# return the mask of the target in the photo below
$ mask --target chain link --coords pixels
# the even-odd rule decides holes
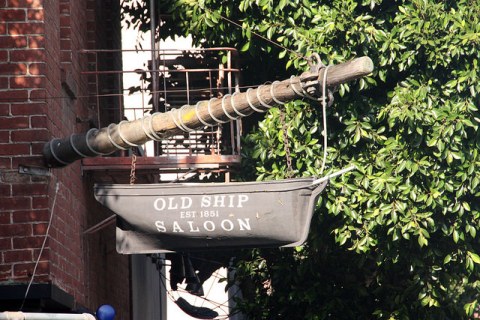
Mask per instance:
[[[131,185],[135,184],[136,178],[136,158],[137,158],[135,153],[133,152],[132,151],[131,163],[130,180],[130,185]]]
[[[284,145],[286,156],[287,168],[287,172],[286,176],[287,178],[291,178],[293,176],[292,161],[289,144],[289,140],[287,132],[287,126],[285,122],[285,115],[283,111],[283,109],[280,113],[280,119],[282,127],[284,141]]]

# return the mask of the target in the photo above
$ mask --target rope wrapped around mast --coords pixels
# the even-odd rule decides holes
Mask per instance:
[[[274,105],[280,105],[296,99],[305,98],[314,98],[321,95],[321,90],[325,68],[313,69],[296,77],[281,81],[276,81],[268,85],[262,85],[255,89],[249,89],[245,92],[226,95],[220,99],[214,98],[207,101],[201,101],[194,105],[188,105],[163,113],[155,113],[133,121],[124,121],[99,129],[90,129],[87,133],[75,134],[63,139],[54,139],[46,143],[43,150],[45,162],[48,167],[62,167],[82,158],[109,154],[118,151],[141,145],[150,140],[162,140],[183,132],[187,132],[245,117],[255,112],[264,112]],[[373,63],[369,57],[361,57],[345,63],[329,67],[326,83],[327,87],[333,87],[359,78],[369,74],[373,71]]]

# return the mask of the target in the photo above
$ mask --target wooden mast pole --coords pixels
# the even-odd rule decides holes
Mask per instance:
[[[107,127],[99,129],[91,129],[87,133],[75,134],[63,139],[54,139],[46,143],[43,150],[45,162],[48,167],[62,167],[82,158],[109,154],[118,150],[124,149],[143,144],[148,141],[165,139],[183,132],[204,128],[208,125],[212,126],[238,118],[244,117],[256,112],[263,112],[273,105],[279,105],[297,99],[305,97],[318,97],[321,93],[322,80],[326,67],[315,71],[306,72],[299,76],[267,85],[262,85],[255,89],[250,89],[245,92],[232,95],[227,95],[220,99],[215,98],[208,101],[201,101],[194,105],[186,105],[179,109],[175,109],[164,113],[157,113],[132,121],[123,121],[118,124],[111,124]],[[373,70],[373,61],[367,57],[362,57],[337,65],[329,66],[326,79],[326,87],[333,87],[359,78],[370,74]]]

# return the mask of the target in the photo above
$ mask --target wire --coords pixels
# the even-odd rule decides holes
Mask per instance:
[[[252,28],[249,28],[249,30],[252,34],[265,41],[269,42],[269,43],[287,51],[297,56],[297,57],[305,59],[306,57],[303,55],[276,42],[266,37],[259,34],[252,30]],[[243,27],[243,26],[236,22],[220,14],[219,13],[220,18],[242,29],[247,29]],[[207,11],[212,12],[209,8],[203,8]]]
[[[29,282],[19,311],[22,311],[23,308],[27,298],[29,291],[34,279],[36,271],[38,266],[48,238],[49,236],[50,226],[51,228],[53,218],[56,201],[59,189],[59,183],[57,180],[55,188],[55,193],[52,205],[51,212],[48,224],[45,235],[39,254],[35,265],[33,270],[31,278]]]
[[[84,95],[80,95],[76,96],[76,99],[101,98],[125,96],[130,96],[140,94],[143,92],[149,91],[151,93],[186,93],[187,91],[192,92],[200,92],[211,89],[209,88],[196,88],[198,89],[182,90],[181,89],[175,90],[161,90],[153,91],[146,89],[140,89],[140,91],[132,94],[128,93],[112,93],[100,94]],[[16,102],[21,101],[40,102],[44,102],[45,100],[66,99],[72,99],[68,96],[50,96],[36,99],[14,98],[0,98],[0,102]],[[249,85],[245,86],[240,86],[237,88],[241,89],[256,88],[258,85]],[[215,90],[224,90],[228,89],[228,87],[219,87]],[[122,91],[130,91],[127,89],[122,89]]]

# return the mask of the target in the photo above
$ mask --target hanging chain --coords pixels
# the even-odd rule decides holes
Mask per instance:
[[[285,115],[283,111],[283,109],[280,113],[280,119],[282,127],[284,142],[284,146],[286,155],[287,169],[286,177],[289,178],[293,177],[292,161],[289,144],[289,140],[287,130],[287,126],[285,122]]]
[[[131,165],[130,178],[130,185],[131,185],[135,184],[136,178],[136,154],[135,154],[132,149]]]

